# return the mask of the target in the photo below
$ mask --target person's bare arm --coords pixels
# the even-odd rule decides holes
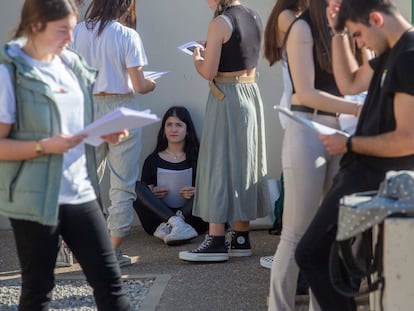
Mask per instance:
[[[59,134],[52,137],[43,139],[38,141],[25,141],[12,139],[8,138],[10,132],[13,124],[0,123],[0,160],[11,161],[18,161],[30,159],[38,157],[39,155],[36,151],[36,143],[40,143],[43,150],[43,154],[62,154],[82,142],[86,135],[71,135]]]
[[[142,66],[137,66],[139,67],[132,67],[127,69],[133,85],[135,91],[141,94],[145,94],[150,92],[154,90],[156,86],[156,82],[154,80],[145,78],[143,73]]]
[[[204,51],[204,55],[201,57],[201,50],[198,46],[195,50],[193,54],[193,59],[195,67],[197,71],[201,76],[207,80],[211,80],[213,78],[217,75],[220,59],[222,45],[226,37],[230,37],[231,33],[231,29],[230,28],[224,19],[220,17],[217,17],[211,21],[208,28],[207,39],[207,46]]]
[[[305,21],[299,20],[293,25],[287,41],[287,52],[292,81],[295,89],[295,93],[292,99],[293,104],[298,104],[307,106],[315,109],[332,112],[349,114],[354,115],[357,110],[357,102],[346,100],[341,97],[333,95],[315,88],[314,86],[315,72],[315,68],[313,56],[313,39],[309,26]]]
[[[334,34],[332,38],[332,53],[333,71],[337,85],[342,94],[355,95],[367,90],[373,74],[373,70],[368,63],[368,59],[363,54],[363,62],[360,66],[357,61],[354,54],[351,49],[350,40],[346,32]],[[338,1],[330,1],[330,2],[326,10],[327,19],[331,29],[335,29],[337,14],[340,7],[341,1],[337,0]],[[363,53],[367,53],[364,50]]]
[[[372,136],[357,136],[352,138],[351,143],[353,152],[372,156],[383,157],[399,157],[414,154],[414,123],[411,118],[414,114],[414,97],[405,93],[396,93],[394,97],[394,111],[396,122],[396,127],[394,131],[388,132],[383,134]],[[334,154],[341,154],[346,152],[346,138],[341,135],[319,135],[329,153]]]

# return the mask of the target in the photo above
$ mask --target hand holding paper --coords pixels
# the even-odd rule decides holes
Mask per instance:
[[[156,115],[148,113],[150,111],[138,111],[123,107],[120,107],[110,112],[94,122],[90,124],[76,135],[84,134],[88,135],[83,142],[95,146],[100,145],[103,141],[101,137],[107,135],[121,132],[127,129],[140,128],[158,121],[160,120]]]
[[[178,47],[178,49],[187,54],[192,55],[196,47],[200,47],[200,48],[204,49],[204,46],[200,43],[196,41],[190,41]]]
[[[334,128],[332,128],[314,121],[310,120],[307,119],[295,114],[290,110],[286,108],[278,106],[274,106],[274,109],[284,114],[295,121],[300,123],[309,128],[319,133],[319,134],[330,135],[338,133],[343,135],[347,137],[351,136],[347,133]]]

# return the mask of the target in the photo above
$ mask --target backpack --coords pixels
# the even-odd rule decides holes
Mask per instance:
[[[380,307],[383,311],[382,300],[385,281],[383,274],[383,258],[384,222],[385,218],[395,216],[414,216],[414,171],[389,171],[380,186],[378,193],[374,192],[359,193],[342,198],[339,213],[336,239],[331,248],[329,263],[329,267],[331,282],[335,289],[342,295],[348,297],[357,297],[380,289]],[[359,284],[362,279],[366,280],[367,284],[365,288],[360,289]],[[359,243],[359,247],[355,248],[355,243]],[[377,230],[373,230],[375,225]]]

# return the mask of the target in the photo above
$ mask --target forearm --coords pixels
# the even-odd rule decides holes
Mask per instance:
[[[358,115],[359,113],[361,103],[354,101],[347,100],[342,97],[333,95],[329,93],[315,89],[314,89],[298,93],[296,94],[298,102],[297,104],[305,105],[311,108],[329,112],[353,115]],[[295,103],[295,100],[292,102]]]
[[[358,136],[352,137],[351,143],[353,152],[366,155],[380,157],[400,157],[409,155],[414,154],[414,133],[403,133],[395,131],[373,136]]]
[[[42,153],[36,150],[36,141],[21,141],[10,139],[0,139],[0,160],[7,161],[19,161],[31,159],[38,157],[42,155]],[[45,151],[42,144],[41,145],[44,154]]]
[[[350,45],[350,41],[348,35],[336,34],[332,38],[332,60],[333,70],[336,82],[342,94],[353,95],[361,92],[362,90],[355,91],[354,78],[355,80],[355,73],[359,66],[355,58]]]

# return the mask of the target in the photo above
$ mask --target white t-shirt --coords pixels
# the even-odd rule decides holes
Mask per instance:
[[[10,56],[20,56],[24,58],[27,63],[31,65],[39,76],[51,89],[56,100],[56,104],[60,115],[62,133],[73,134],[79,132],[84,126],[84,98],[77,79],[73,72],[67,67],[60,57],[55,57],[52,62],[42,62],[30,57],[23,52],[18,44],[13,44],[8,51]],[[87,202],[95,199],[96,195],[89,179],[86,166],[85,148],[85,144],[80,144],[63,154],[63,162],[61,182],[58,203],[61,204],[78,204]],[[5,65],[0,65],[0,80],[2,83],[0,89],[0,123],[14,124],[16,120],[16,104],[14,90],[8,69]]]
[[[285,108],[290,109],[291,105],[291,100],[293,92],[292,81],[290,76],[288,64],[287,59],[286,52],[284,49],[281,62],[282,68],[283,87],[284,85],[282,96],[280,100],[280,106]],[[279,118],[282,128],[286,128],[287,119],[288,117],[282,113],[279,113]]]
[[[98,69],[98,76],[93,90],[94,94],[102,92],[120,94],[135,92],[130,78],[128,74],[127,68],[142,66],[147,65],[147,59],[141,38],[136,31],[114,20],[107,24],[100,36],[97,36],[100,23],[99,21],[92,30],[87,29],[85,22],[79,23],[74,30],[74,40],[72,47],[80,53],[86,60],[90,66]]]

